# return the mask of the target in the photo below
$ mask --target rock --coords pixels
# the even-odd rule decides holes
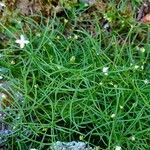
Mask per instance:
[[[90,5],[90,6],[96,3],[96,0],[78,0],[82,3],[84,3]]]
[[[5,7],[7,6],[3,3],[1,1],[0,4],[0,12],[3,12]]]
[[[87,144],[89,143],[82,142],[78,142],[74,141],[70,142],[65,142],[57,141],[57,142],[53,144],[54,145],[50,147],[50,150],[94,150],[96,149],[91,147]]]

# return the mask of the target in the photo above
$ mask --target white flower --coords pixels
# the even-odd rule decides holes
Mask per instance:
[[[96,55],[99,56],[100,54],[100,52],[96,52]]]
[[[100,81],[99,85],[103,85],[102,81],[101,83]]]
[[[143,53],[145,52],[145,48],[144,47],[140,47],[142,48],[139,48],[139,51]]]
[[[78,35],[74,35],[74,39],[78,39],[80,37]]]
[[[135,64],[134,69],[137,69],[141,66],[136,65]]]
[[[112,114],[111,117],[111,118],[115,118],[116,114]]]
[[[141,67],[142,71],[144,68],[143,64]]]
[[[84,136],[82,135],[80,135],[79,138],[82,142],[84,140]]]
[[[102,72],[105,74],[103,75],[108,75],[108,71],[109,67],[103,67]]]
[[[73,37],[69,36],[68,35],[68,39],[71,39]]]
[[[119,87],[115,84],[114,87],[115,88]]]
[[[131,25],[129,26],[132,28],[135,26]]]
[[[19,44],[20,46],[20,48],[24,48],[25,44],[28,44],[29,43],[28,39],[27,41],[23,35],[22,36],[21,34],[20,39],[16,40],[15,42]]]
[[[3,93],[0,93],[0,97],[2,100],[7,98],[7,95]]]
[[[119,146],[116,146],[115,149],[116,150],[120,150],[123,149]]]
[[[6,5],[4,3],[0,2],[0,6],[2,7],[6,7]]]
[[[60,36],[56,36],[56,39],[59,40],[60,38]]]
[[[19,116],[15,119],[19,120],[20,118],[20,116]]]
[[[144,53],[145,52],[145,48],[144,47],[140,47],[136,46],[136,49],[141,52]]]
[[[133,66],[133,63],[130,63],[130,66]]]
[[[135,136],[132,136],[131,139],[131,141],[135,141]]]
[[[145,52],[145,48],[143,47],[139,49],[141,50],[140,51],[143,53]]]
[[[108,83],[111,85],[114,85],[113,82]]]
[[[0,76],[0,80],[3,79],[3,76]]]
[[[64,19],[64,22],[65,24],[69,22],[68,21],[67,19]]]
[[[146,78],[144,81],[145,84],[148,84],[149,82],[148,78],[147,80]]]
[[[36,84],[35,83],[34,88],[38,88],[38,84]]]
[[[41,37],[41,33],[37,33],[36,35],[37,37]]]
[[[10,62],[13,66],[15,63],[15,61],[13,60]]]
[[[122,105],[118,106],[121,108],[119,109],[123,109],[123,106]]]

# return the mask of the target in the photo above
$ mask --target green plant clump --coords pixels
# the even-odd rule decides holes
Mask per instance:
[[[0,85],[5,82],[11,83],[10,89],[9,87],[7,93],[12,99],[8,106],[4,108],[0,107],[0,112],[6,115],[2,119],[0,115],[0,124],[9,126],[10,134],[5,134],[0,132],[1,136],[4,140],[0,144],[8,149],[24,150],[29,149],[48,149],[53,142],[60,141],[83,141],[87,142],[92,146],[101,149],[115,149],[118,145],[123,149],[131,150],[139,149],[146,150],[150,149],[150,100],[150,67],[149,63],[150,59],[150,34],[149,25],[138,23],[133,19],[133,14],[129,16],[129,21],[126,22],[126,16],[123,11],[126,6],[122,0],[119,7],[120,11],[105,12],[102,16],[114,18],[109,22],[112,28],[111,32],[106,31],[101,24],[97,16],[92,14],[91,22],[83,19],[81,23],[79,17],[87,18],[83,14],[87,11],[87,7],[75,7],[72,17],[67,10],[65,16],[57,17],[59,16],[48,17],[40,16],[38,22],[30,17],[21,16],[15,17],[11,23],[7,24],[0,23],[0,30],[2,36],[0,46]],[[1,104],[7,89],[0,87]],[[17,91],[20,96],[16,96]],[[108,10],[113,6],[111,5]]]

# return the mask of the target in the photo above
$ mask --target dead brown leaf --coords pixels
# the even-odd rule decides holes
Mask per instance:
[[[150,11],[150,4],[149,0],[144,0],[143,4],[141,6],[138,10],[137,15],[137,20],[140,21],[144,18],[145,15],[146,17],[146,13],[147,15]]]
[[[143,22],[150,22],[150,13],[148,13],[148,14],[144,16],[141,20]]]

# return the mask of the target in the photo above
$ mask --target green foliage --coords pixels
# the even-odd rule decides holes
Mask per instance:
[[[40,20],[36,21],[30,17],[15,16],[7,25],[0,21],[0,30],[5,37],[2,41],[1,52],[0,72],[3,78],[0,82],[8,81],[12,84],[9,93],[14,101],[8,108],[0,110],[7,114],[3,121],[9,125],[12,133],[8,135],[2,135],[2,138],[7,138],[6,144],[8,145],[8,149],[29,149],[34,148],[41,149],[45,149],[49,148],[50,144],[58,140],[63,141],[80,140],[89,142],[91,145],[99,147],[102,149],[114,149],[115,145],[120,145],[124,149],[149,149],[149,142],[150,136],[149,132],[150,112],[149,94],[150,84],[150,67],[149,63],[150,59],[149,44],[149,25],[136,23],[133,17],[134,9],[129,13],[124,1],[121,2],[117,9],[115,5],[111,4],[106,9],[105,14],[100,14],[108,20],[112,28],[112,32],[107,32],[100,23],[99,16],[94,15],[86,8],[73,8],[72,15],[68,15],[66,10],[66,16],[46,18],[40,15]],[[30,43],[21,49],[15,41],[19,38],[22,34]],[[67,1],[71,7],[76,6],[76,1]],[[87,18],[90,16],[92,19],[79,21],[80,16]],[[103,72],[104,67],[108,69],[108,75]],[[18,91],[23,97],[14,96]],[[67,8],[65,0],[61,3]],[[1,88],[0,91],[5,90]]]
[[[73,7],[78,5],[78,1],[76,0],[60,0],[60,3],[67,9],[72,9]]]

